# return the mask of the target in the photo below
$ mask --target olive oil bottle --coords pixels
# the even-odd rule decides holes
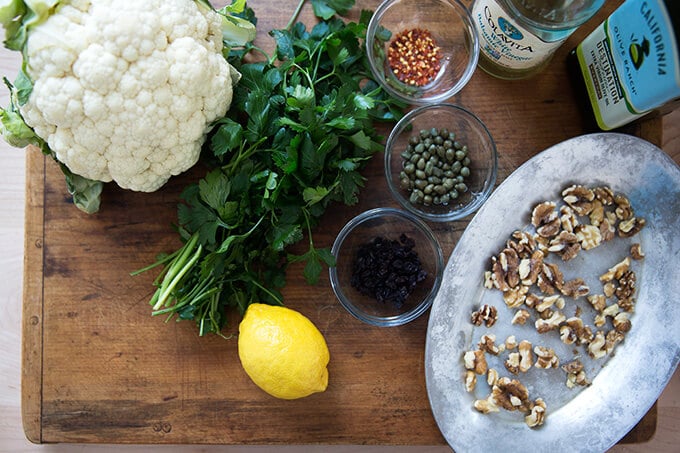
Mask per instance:
[[[581,25],[591,18],[602,6],[605,0],[475,0],[471,7],[471,14],[480,39],[480,53],[478,66],[493,76],[504,79],[519,79],[533,76],[547,66],[555,52],[568,37]]]
[[[680,0],[627,0],[569,54],[568,63],[572,78],[586,101],[586,112],[590,119],[589,124],[596,124],[600,130],[611,130],[629,123],[654,111],[658,112],[680,105]]]

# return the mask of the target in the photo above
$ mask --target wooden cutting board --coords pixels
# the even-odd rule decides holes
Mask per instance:
[[[424,350],[427,326],[427,315],[403,327],[377,328],[360,323],[344,311],[335,298],[325,275],[316,287],[305,285],[300,267],[292,267],[284,294],[287,305],[309,316],[325,335],[331,353],[329,390],[294,402],[271,398],[253,385],[239,366],[235,339],[226,340],[216,336],[198,338],[194,324],[149,316],[153,272],[132,278],[128,273],[152,263],[159,252],[174,251],[180,244],[172,228],[181,189],[204,174],[200,167],[171,180],[162,190],[151,194],[133,193],[108,185],[103,193],[101,213],[88,216],[73,208],[56,164],[32,150],[28,153],[25,249],[22,404],[25,433],[32,442],[264,444],[355,444],[436,445],[445,443],[431,414],[424,378]],[[618,2],[608,2],[607,8],[568,41],[545,72],[531,80],[512,82],[497,80],[478,70],[466,88],[451,101],[468,107],[486,123],[496,140],[499,154],[499,182],[529,158],[549,146],[585,132],[564,65],[567,50],[593,29]],[[368,181],[357,206],[332,208],[314,234],[317,247],[329,246],[344,223],[364,209],[392,205],[382,173],[381,154],[365,169]],[[251,0],[258,17],[259,43],[268,50],[274,47],[266,32],[273,28],[284,28],[295,6],[295,1],[272,2]],[[470,218],[462,221],[432,225],[448,257]],[[656,428],[656,406],[623,441],[640,442],[649,439]],[[660,145],[661,121],[651,120],[626,130]],[[359,8],[376,9],[376,1],[362,1],[349,17],[357,21]],[[240,319],[234,314],[225,333],[235,333]],[[309,24],[314,22],[307,4],[301,18]]]

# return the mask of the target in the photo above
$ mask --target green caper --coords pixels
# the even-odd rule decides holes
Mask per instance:
[[[413,204],[419,203],[418,202],[418,195],[416,191],[412,191],[409,197],[409,202]]]
[[[448,190],[452,189],[455,185],[456,184],[455,180],[450,178],[447,178],[443,180],[443,187],[444,187]]]
[[[416,163],[416,168],[419,170],[423,170],[425,167],[426,163],[425,159],[421,157]]]
[[[462,165],[460,161],[456,161],[452,164],[451,168],[454,174],[458,174],[460,171],[462,167]]]
[[[413,184],[415,188],[422,190],[426,187],[428,183],[427,180],[417,179],[419,180],[415,180]]]
[[[424,205],[428,206],[432,204],[433,198],[431,195],[425,195],[422,201]]]
[[[412,153],[408,151],[405,151],[401,153],[401,157],[405,160],[409,160],[411,158],[412,154]]]
[[[406,190],[411,188],[411,182],[410,178],[406,177],[402,178],[401,178],[400,182],[401,188]]]
[[[434,188],[434,184],[429,184],[423,189],[423,193],[427,195],[431,194],[433,192]]]
[[[415,173],[416,178],[421,179],[426,179],[427,176],[424,171],[420,170],[416,170]]]
[[[459,192],[467,192],[468,189],[466,184],[464,183],[459,183],[455,185],[455,189]]]
[[[447,128],[441,128],[439,132],[439,136],[440,135],[443,137],[448,137],[449,133],[449,132]]]
[[[455,152],[455,154],[456,160],[461,161],[466,157],[466,154],[461,150],[459,150]]]
[[[422,138],[426,138],[430,135],[428,130],[423,129],[423,130],[420,131],[420,137]]]
[[[431,128],[430,132],[430,136],[434,137],[438,135],[438,131],[435,127]]]
[[[419,154],[423,152],[425,149],[425,145],[424,147],[423,143],[419,143],[414,147],[414,151]]]
[[[414,135],[415,136],[411,136],[409,140],[409,144],[414,146],[417,145],[420,141],[418,137]]]
[[[460,172],[461,176],[466,177],[467,177],[470,175],[470,171],[469,167],[463,167]]]
[[[404,166],[404,172],[409,175],[415,172],[415,166],[413,163],[409,163]]]
[[[449,192],[449,194],[451,199],[453,200],[457,199],[459,195],[457,191],[454,189]]]
[[[431,160],[427,160],[429,161],[425,164],[424,172],[425,170],[426,175],[430,176],[433,173],[434,165]]]
[[[444,141],[444,139],[439,135],[437,135],[433,140],[436,145],[442,145]]]
[[[444,195],[448,191],[444,185],[438,184],[434,186],[434,190],[436,193],[440,195]]]
[[[450,201],[450,195],[447,193],[440,197],[441,204],[445,205],[449,203]]]
[[[463,166],[468,167],[470,165],[471,161],[469,157],[465,157],[462,162]]]
[[[451,162],[452,161],[455,159],[455,153],[453,149],[449,148],[445,151],[445,154],[447,161]]]

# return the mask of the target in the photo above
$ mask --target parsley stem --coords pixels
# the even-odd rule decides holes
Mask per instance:
[[[285,28],[286,30],[290,30],[293,25],[297,19],[303,7],[306,0],[300,0],[294,12]]]

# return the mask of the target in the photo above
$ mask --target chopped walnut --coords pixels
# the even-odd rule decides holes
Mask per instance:
[[[608,282],[603,285],[603,290],[604,294],[607,298],[611,297],[615,294],[616,290],[616,284],[613,282]]]
[[[534,304],[533,308],[540,313],[541,313],[549,309],[554,305],[560,308],[560,305],[563,309],[564,305],[564,300],[558,295],[549,296],[543,297],[538,296],[539,302]]]
[[[566,344],[588,344],[592,339],[593,335],[591,329],[587,326],[584,325],[582,319],[578,317],[569,317],[560,328],[560,339]]]
[[[613,351],[617,344],[624,340],[624,334],[615,330],[610,330],[605,337],[605,349],[607,353],[611,353]]]
[[[632,324],[628,316],[628,313],[624,312],[620,312],[612,319],[612,324],[615,330],[621,333],[625,333],[631,330]]]
[[[530,403],[529,396],[527,389],[520,381],[506,377],[501,377],[492,388],[491,396],[497,405],[509,411],[513,411],[518,410],[527,414],[530,410]]]
[[[519,365],[519,372],[526,372],[533,366],[534,360],[532,350],[532,344],[528,341],[524,340],[519,343],[518,348],[520,358]]]
[[[531,222],[536,229],[537,234],[542,237],[551,237],[557,234],[561,227],[560,219],[558,213],[555,209],[557,205],[553,202],[544,202],[535,206],[532,212]]]
[[[589,214],[589,218],[591,225],[598,226],[604,221],[605,217],[604,205],[600,200],[596,199],[592,201],[592,209]]]
[[[563,274],[555,264],[544,262],[540,273],[539,274],[537,282],[539,287],[543,293],[550,295],[560,291],[564,283]]]
[[[489,397],[485,399],[481,400],[476,400],[473,404],[474,408],[480,412],[484,414],[495,412],[499,412],[499,409],[490,394]]]
[[[471,392],[475,390],[477,380],[475,372],[471,370],[467,370],[465,376],[465,387],[467,392]]]
[[[581,185],[573,185],[563,190],[562,195],[564,202],[568,205],[580,216],[586,216],[593,210],[593,201],[595,198],[595,193],[590,189]]]
[[[576,299],[583,297],[589,294],[590,289],[587,285],[582,278],[575,278],[575,279],[565,282],[561,290],[562,294],[568,297]]]
[[[487,373],[487,384],[492,387],[492,386],[496,384],[499,378],[499,375],[496,369],[492,368],[490,368]]]
[[[480,375],[487,373],[488,367],[487,362],[483,351],[479,350],[474,351],[467,351],[464,355],[464,362],[466,370],[471,370]]]
[[[618,233],[620,237],[631,237],[639,233],[646,223],[646,219],[637,217],[633,217],[626,220],[622,220],[618,225]]]
[[[567,377],[566,386],[569,388],[573,388],[578,385],[579,386],[584,386],[591,385],[587,378],[583,365],[579,360],[575,360],[561,367],[567,373]]]
[[[498,355],[500,352],[499,348],[495,344],[496,337],[492,334],[484,334],[481,338],[478,344],[478,348],[483,351],[493,355]]]
[[[642,250],[640,243],[635,243],[631,245],[630,252],[631,257],[635,260],[642,260],[645,256]]]
[[[564,262],[570,260],[577,256],[582,247],[578,237],[574,232],[561,231],[558,235],[551,239],[548,249],[549,252],[558,254]]]
[[[522,305],[526,298],[529,288],[528,286],[521,285],[517,287],[503,292],[503,298],[506,305],[510,308],[516,308]]]
[[[607,214],[599,225],[599,230],[602,242],[610,241],[615,237],[616,229],[616,219],[611,220]]]
[[[616,194],[614,197],[614,201],[616,205],[615,211],[616,217],[620,220],[627,220],[633,217],[633,210],[631,206],[628,198],[621,194]]]
[[[553,368],[557,368],[559,365],[559,359],[554,350],[551,348],[541,346],[537,346],[533,349],[537,357],[534,367],[539,368],[546,369]]]
[[[509,354],[507,358],[504,362],[505,367],[511,374],[516,375],[519,373],[519,369],[521,358],[519,352],[513,352]]]
[[[526,321],[530,319],[531,315],[529,311],[525,309],[521,309],[516,312],[511,321],[511,324],[516,324],[523,325],[527,322]]]
[[[618,304],[615,303],[606,307],[602,312],[602,315],[612,317],[612,318],[616,316],[619,312],[620,308],[619,308]]]
[[[514,335],[510,335],[512,336],[507,337],[504,343],[506,350],[512,350],[516,348],[518,344]]]
[[[592,225],[580,224],[577,229],[576,235],[583,250],[589,250],[594,248],[598,246],[602,243],[602,237],[601,232],[599,227]]]
[[[614,204],[614,193],[610,187],[604,186],[594,187],[593,191],[595,198],[601,202],[604,206],[609,206]]]
[[[559,311],[554,311],[551,317],[547,319],[540,319],[536,320],[535,325],[536,330],[540,333],[545,333],[555,329],[559,328],[560,324],[566,320],[566,317]]]
[[[513,238],[506,242],[506,247],[514,249],[520,258],[529,258],[534,252],[538,250],[538,245],[533,235],[525,231],[516,230],[511,236]]]
[[[603,357],[606,355],[606,351],[605,346],[606,342],[604,333],[601,331],[597,331],[593,339],[587,347],[587,351],[591,358],[598,359]]]
[[[576,228],[579,223],[578,219],[575,213],[571,207],[565,205],[560,208],[560,220],[563,231],[569,233],[574,233]]]
[[[598,294],[594,294],[596,295],[591,295],[587,297],[587,299],[593,307],[593,308],[599,312],[601,312],[605,309],[606,305],[606,299],[607,299],[604,295]]]
[[[497,309],[493,306],[485,304],[486,305],[481,306],[480,309],[472,313],[471,320],[474,325],[479,326],[483,323],[488,327],[491,327],[497,320]]]
[[[546,405],[542,398],[537,398],[534,402],[530,410],[529,414],[525,416],[525,423],[531,428],[543,425],[545,419],[547,406]]]
[[[502,277],[510,288],[514,288],[518,285],[520,280],[518,271],[520,259],[516,251],[511,248],[506,248],[498,255],[498,262],[500,265],[500,269],[502,273]]]
[[[631,262],[629,257],[626,257],[620,262],[615,265],[611,268],[604,274],[602,274],[599,278],[601,282],[609,282],[615,279],[619,279],[623,274],[629,270]]]

